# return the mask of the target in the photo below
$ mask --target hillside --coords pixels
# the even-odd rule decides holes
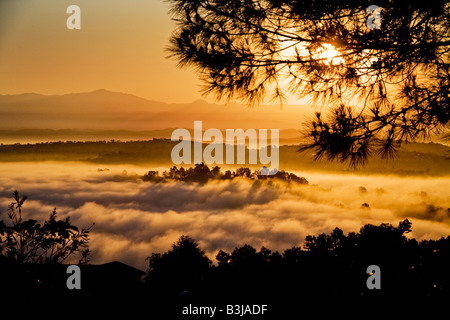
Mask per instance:
[[[124,141],[151,140],[155,138],[165,138],[170,139],[173,131],[178,128],[165,128],[167,129],[144,130],[139,131],[125,130],[96,130],[50,129],[32,129],[10,130],[0,130],[0,144],[11,144],[22,143],[20,144],[47,142],[72,141],[79,141],[120,140]],[[298,130],[292,129],[283,129],[279,131],[279,142],[281,145],[286,144],[299,144],[302,140],[301,134]],[[193,129],[189,129],[192,137],[193,135]],[[225,137],[225,131],[222,131],[223,136]]]
[[[123,142],[119,141],[75,142],[64,142],[29,144],[4,145],[0,146],[0,162],[37,161],[79,161],[101,165],[116,164],[130,164],[139,165],[147,168],[156,167],[169,167],[173,166],[171,159],[171,150],[178,143],[162,139],[157,139],[150,141],[135,141]],[[304,170],[313,171],[344,172],[352,171],[363,174],[371,173],[378,174],[423,175],[437,176],[450,174],[450,147],[434,143],[425,144],[421,143],[411,143],[401,148],[395,160],[387,161],[375,156],[371,158],[365,167],[353,171],[345,164],[334,162],[317,162],[312,159],[312,152],[304,153],[297,152],[299,145],[290,145],[280,146],[280,169],[288,171],[300,171]],[[249,165],[253,169],[259,169],[260,165]],[[244,165],[234,165],[233,167],[239,167]]]

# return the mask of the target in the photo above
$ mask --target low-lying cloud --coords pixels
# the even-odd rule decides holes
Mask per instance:
[[[262,246],[281,251],[290,247],[301,245],[306,235],[329,232],[337,226],[346,232],[357,231],[366,223],[378,224],[384,222],[396,224],[407,217],[413,223],[413,232],[409,235],[419,240],[437,238],[450,234],[450,197],[447,193],[450,177],[428,178],[385,176],[361,176],[349,174],[323,174],[303,172],[295,173],[310,180],[310,185],[291,185],[277,183],[270,187],[265,184],[259,185],[250,180],[212,181],[202,185],[179,182],[153,183],[136,180],[116,181],[113,177],[121,174],[123,169],[142,175],[145,170],[137,167],[121,166],[110,167],[110,171],[97,172],[97,166],[75,163],[12,163],[3,165],[0,169],[0,211],[3,215],[12,199],[8,196],[15,188],[29,197],[24,208],[24,218],[45,219],[55,206],[60,218],[70,216],[74,224],[80,227],[86,227],[95,222],[91,236],[92,264],[119,260],[142,269],[146,268],[145,258],[153,252],[164,252],[181,234],[189,235],[200,242],[212,260],[219,249],[231,250],[246,243],[258,248]]]

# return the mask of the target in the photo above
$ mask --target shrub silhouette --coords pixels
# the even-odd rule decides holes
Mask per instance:
[[[22,214],[23,206],[28,197],[24,196],[20,197],[18,190],[13,192],[14,201],[9,205],[7,216],[10,223],[0,220],[0,261],[20,263],[61,263],[74,254],[81,253],[80,263],[87,263],[89,260],[89,251],[88,247],[89,233],[93,225],[88,228],[79,229],[78,227],[72,224],[69,217],[64,220],[57,220],[56,207],[47,219],[41,224],[32,219],[24,220]]]

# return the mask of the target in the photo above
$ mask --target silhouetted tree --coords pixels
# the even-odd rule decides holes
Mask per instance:
[[[157,171],[149,171],[141,178],[145,181],[157,182],[161,182],[165,179],[163,177],[159,176],[159,172]]]
[[[169,251],[163,254],[154,253],[148,258],[149,262],[149,267],[148,274],[146,278],[146,282],[151,285],[156,286],[171,295],[178,294],[187,290],[192,290],[202,285],[202,279],[208,271],[212,263],[203,250],[200,249],[198,243],[188,236],[183,235],[174,243]]]
[[[202,162],[203,163],[196,164],[194,168],[190,168],[188,171],[192,172],[189,177],[188,180],[199,182],[205,182],[209,179],[214,177],[213,176],[208,166],[206,165]]]
[[[341,242],[345,237],[342,230],[336,227],[329,236],[323,233],[318,236],[312,236],[308,235],[305,239],[304,248],[309,251],[314,252],[321,252],[319,253],[331,252],[335,250],[341,246]]]
[[[216,166],[215,166],[211,169],[211,173],[214,177],[215,178],[221,177],[220,176],[221,172],[220,171],[220,167]]]
[[[367,23],[371,18],[372,11],[366,9],[374,3],[366,0],[284,1],[277,0],[231,1],[170,0],[172,17],[178,23],[168,48],[181,66],[192,66],[198,70],[205,85],[204,93],[213,93],[220,99],[230,100],[236,98],[259,104],[266,97],[283,102],[287,90],[300,97],[311,96],[315,104],[322,104],[332,109],[325,117],[318,111],[307,132],[311,142],[306,148],[315,148],[315,158],[347,161],[353,166],[361,164],[375,152],[391,158],[402,141],[447,130],[450,114],[450,31],[450,6],[448,0],[424,1],[393,1],[381,0],[375,3],[381,7],[381,28],[368,28]],[[350,107],[350,100],[357,98],[362,108]]]
[[[10,223],[0,220],[0,258],[4,261],[23,263],[61,263],[74,254],[81,253],[80,263],[89,262],[89,251],[88,247],[89,233],[93,225],[88,228],[82,228],[81,230],[76,226],[72,224],[69,217],[64,220],[57,220],[56,208],[54,209],[49,218],[41,225],[35,220],[31,219],[25,220],[22,215],[23,206],[27,198],[26,196],[20,197],[19,192],[14,190],[13,195],[15,201],[9,205],[7,216]]]
[[[218,272],[215,277],[228,284],[228,290],[223,290],[230,296],[250,299],[258,297],[262,297],[267,298],[268,290],[274,290],[274,292],[280,292],[274,288],[283,285],[273,276],[281,272],[282,256],[277,252],[273,252],[263,246],[258,252],[253,246],[246,244],[241,247],[237,247],[230,253],[220,250],[216,257],[218,264]]]
[[[403,296],[413,297],[434,295],[443,296],[450,294],[450,236],[436,240],[426,240],[419,242],[406,236],[411,230],[411,223],[406,218],[395,227],[386,223],[378,225],[366,224],[357,232],[351,232],[346,235],[341,229],[335,228],[332,233],[306,236],[303,247],[293,247],[280,254],[263,247],[258,251],[248,244],[236,248],[231,252],[220,250],[215,257],[219,264],[214,267],[195,241],[188,237],[182,237],[165,254],[152,254],[147,281],[157,297],[167,291],[175,295],[186,290],[193,291],[202,299],[216,298],[218,303],[223,303],[224,299],[241,299],[258,301],[262,299],[275,305],[281,301],[284,305],[297,302],[301,299],[316,299],[378,295],[394,297]],[[381,269],[382,290],[369,290],[366,285],[368,265],[377,264]]]
[[[363,209],[370,209],[370,205],[368,203],[364,202],[361,206],[360,208]]]
[[[230,170],[226,170],[224,174],[223,179],[232,179],[233,177],[233,175],[231,171]]]
[[[367,189],[363,186],[359,186],[358,190],[361,195],[367,194],[368,193]]]
[[[216,261],[217,259],[219,268],[222,267],[226,267],[231,259],[231,255],[229,253],[222,250],[220,250],[216,256]]]
[[[252,174],[251,170],[250,169],[245,167],[242,167],[237,169],[235,175],[237,176],[250,178]]]
[[[149,181],[158,183],[170,180],[205,183],[212,179],[230,180],[238,177],[264,180],[277,179],[289,183],[309,184],[305,178],[296,176],[295,174],[286,172],[282,170],[277,172],[275,175],[261,175],[258,169],[252,172],[250,168],[244,167],[239,168],[234,172],[227,170],[223,175],[220,170],[220,167],[216,166],[211,169],[205,163],[200,163],[187,169],[183,167],[178,168],[175,166],[164,172],[161,177],[157,171],[149,171],[141,177],[145,181]]]
[[[292,173],[287,172],[283,170],[279,170],[274,176],[273,174],[273,178],[282,180],[283,181],[290,183],[291,182],[302,184],[308,184],[308,182],[305,178],[301,177],[299,177],[296,175]]]

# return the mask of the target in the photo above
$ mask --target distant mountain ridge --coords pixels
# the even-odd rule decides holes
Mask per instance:
[[[212,104],[202,100],[181,104],[172,104],[144,99],[131,94],[110,91],[102,89],[90,92],[78,93],[72,93],[61,95],[45,95],[34,93],[29,93],[14,95],[0,95],[0,130],[35,129],[111,130],[154,130],[170,128],[193,128],[193,120],[202,120],[206,128],[244,128],[291,129],[298,128],[308,114],[312,114],[313,109],[303,106],[262,106],[252,107],[231,103],[226,105]]]
[[[91,111],[110,111],[112,107],[124,107],[124,105],[132,103],[134,110],[144,110],[148,107],[149,103],[156,104],[159,106],[167,105],[165,103],[154,101],[144,99],[131,94],[116,92],[101,89],[90,92],[76,93],[72,93],[60,95],[46,95],[34,93],[29,93],[14,95],[0,95],[0,110],[3,111],[10,108],[14,108],[14,111],[26,111],[59,112],[68,107],[77,107],[70,111],[76,112]],[[94,106],[94,110],[90,109]]]

